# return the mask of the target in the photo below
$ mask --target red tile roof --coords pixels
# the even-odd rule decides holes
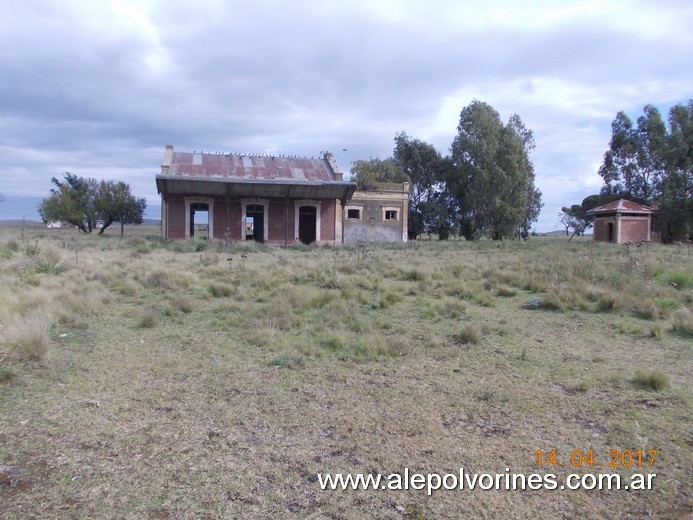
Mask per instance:
[[[162,166],[162,174],[175,176],[225,180],[239,179],[259,181],[266,180],[291,181],[291,180],[320,182],[341,180],[341,175],[337,175],[338,170],[332,159],[331,154],[327,154],[323,157],[317,159],[313,158],[260,155],[189,152],[175,152],[172,147],[168,147]]]
[[[609,203],[592,209],[587,212],[588,214],[612,212],[623,213],[638,213],[649,214],[656,213],[657,209],[630,201],[625,199],[621,199]]]

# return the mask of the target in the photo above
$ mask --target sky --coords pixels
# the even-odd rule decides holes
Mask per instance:
[[[536,147],[531,156],[544,206],[535,230],[557,230],[559,209],[600,190],[601,180],[596,173],[609,144],[611,123],[619,110],[636,120],[648,103],[657,106],[665,118],[670,106],[693,99],[693,3],[689,0],[598,1],[586,0],[348,0],[250,0],[89,0],[4,0],[0,26],[0,189],[0,218],[36,218],[35,202],[49,193],[50,179],[70,172],[79,176],[128,182],[136,196],[148,198],[148,216],[157,216],[160,202],[155,182],[167,143],[179,151],[210,151],[317,156],[321,151],[332,150],[341,169],[348,173],[354,160],[391,157],[396,133],[404,132],[434,145],[443,156],[449,153],[462,109],[475,99],[493,105],[505,122],[515,112],[534,133]]]

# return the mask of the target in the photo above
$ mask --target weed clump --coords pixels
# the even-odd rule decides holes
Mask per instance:
[[[465,344],[471,344],[478,345],[481,341],[481,332],[477,326],[473,324],[467,324],[455,335],[455,339],[458,343]]]
[[[161,316],[160,311],[154,308],[150,308],[145,310],[142,314],[138,323],[138,328],[153,328],[157,326],[160,320]]]
[[[3,357],[13,357],[19,360],[30,361],[41,361],[47,356],[49,339],[48,335],[52,324],[52,320],[46,316],[34,314],[19,318],[10,324],[3,340],[3,344],[7,347]]]
[[[517,295],[517,291],[514,289],[510,287],[506,286],[499,286],[496,291],[496,295],[499,297],[512,297]]]
[[[564,306],[559,297],[553,293],[546,296],[537,296],[528,298],[522,303],[522,308],[532,310],[553,310],[560,311],[564,310]]]
[[[658,369],[650,371],[640,369],[636,371],[633,381],[636,385],[650,390],[661,391],[669,385],[669,378],[665,373]]]
[[[296,354],[295,355],[284,353],[280,353],[272,358],[268,363],[270,367],[294,369],[301,368],[305,365],[305,359],[302,355]]]
[[[426,275],[422,272],[417,269],[413,269],[406,271],[402,274],[401,278],[403,281],[422,282],[426,281]]]
[[[693,314],[686,308],[684,307],[673,312],[672,319],[673,329],[675,333],[685,338],[689,338],[693,337]]]
[[[209,291],[212,296],[216,298],[229,297],[234,293],[234,289],[229,285],[222,283],[212,282],[209,287]]]
[[[60,274],[67,270],[68,268],[67,264],[58,257],[54,255],[45,255],[37,260],[32,266],[33,272],[40,274],[50,274],[55,275]]]

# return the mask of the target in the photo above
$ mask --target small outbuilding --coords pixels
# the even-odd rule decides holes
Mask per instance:
[[[653,216],[657,213],[657,209],[624,199],[620,199],[589,210],[587,214],[593,216],[593,237],[594,241],[621,244],[628,242],[658,241],[658,235],[653,230]]]

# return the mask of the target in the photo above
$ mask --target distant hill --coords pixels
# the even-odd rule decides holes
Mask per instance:
[[[25,220],[24,221],[20,220],[0,220],[0,227],[13,228],[19,228],[23,226],[29,228],[37,228],[44,227],[44,225],[41,221]]]
[[[551,236],[561,235],[565,236],[569,236],[571,235],[566,235],[565,230],[553,230],[555,231],[545,232],[541,232],[537,233],[540,235]],[[585,233],[584,236],[590,236],[592,235],[591,231]]]
[[[12,219],[10,220],[0,220],[0,228],[18,228],[22,227],[31,228],[42,228],[46,226],[41,221],[29,220],[22,220]],[[161,225],[161,221],[157,219],[144,219],[142,226],[153,227],[158,227]],[[119,227],[118,223],[111,225],[111,228]]]

